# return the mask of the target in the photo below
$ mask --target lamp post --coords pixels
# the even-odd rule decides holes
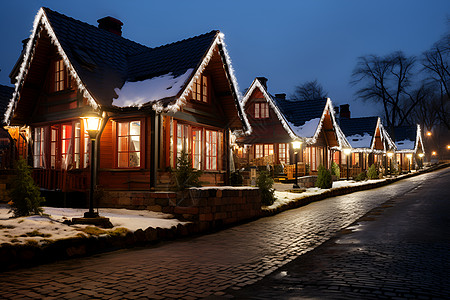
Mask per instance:
[[[346,156],[346,164],[347,168],[346,166],[347,172],[347,180],[349,180],[349,156],[351,153],[351,148],[344,148],[343,151]]]
[[[406,157],[408,158],[408,172],[411,172],[411,166],[412,154],[409,153],[408,155],[407,153]]]
[[[423,167],[423,161],[424,153],[419,153],[418,155],[420,159],[420,169],[424,168]]]
[[[91,116],[87,116],[83,118],[84,122],[85,129],[89,136],[91,143],[91,154],[90,171],[91,175],[89,197],[89,211],[84,214],[84,218],[97,218],[99,213],[94,212],[94,203],[93,205],[94,199],[94,189],[96,178],[96,169],[97,157],[95,149],[95,143],[96,137],[100,129],[102,118],[97,115],[93,115]]]
[[[299,149],[301,148],[301,141],[293,141],[292,144],[294,150],[295,160],[295,180],[293,186],[294,190],[296,188],[299,188],[298,181],[298,157],[297,159]]]
[[[387,153],[387,155],[389,159],[389,173],[387,174],[391,174],[392,157],[393,157],[394,153],[392,150],[389,150]]]

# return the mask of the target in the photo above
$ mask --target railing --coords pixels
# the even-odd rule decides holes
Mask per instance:
[[[81,170],[71,171],[60,170],[50,169],[33,169],[32,175],[35,182],[39,187],[46,189],[52,190],[59,189],[63,191],[85,191],[88,187],[88,182],[87,173]]]
[[[363,167],[353,166],[349,166],[348,173],[349,171],[349,175],[348,177],[353,178],[355,177],[363,171],[362,168]],[[347,167],[345,165],[341,165],[340,168],[340,177],[343,178],[347,178]]]
[[[286,173],[287,177],[287,179],[294,179],[295,177],[295,164],[291,164],[293,165],[287,165],[284,172]],[[298,162],[297,165],[297,175],[298,177],[302,176],[306,176],[305,163],[301,162]]]
[[[254,159],[251,163],[256,166],[262,166],[273,165],[274,163],[274,155],[269,155],[267,156],[266,156]]]

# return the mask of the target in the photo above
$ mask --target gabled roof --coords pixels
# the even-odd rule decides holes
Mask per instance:
[[[71,18],[46,8],[41,8],[36,16],[32,32],[23,55],[19,72],[16,83],[16,88],[4,120],[8,122],[11,114],[14,110],[25,77],[32,58],[37,39],[42,28],[47,32],[61,57],[80,90],[94,109],[109,109],[114,107],[150,105],[159,112],[167,110],[178,111],[185,102],[195,80],[204,69],[213,55],[213,51],[217,47],[224,63],[224,67],[238,114],[244,124],[245,130],[249,130],[249,126],[239,101],[239,90],[230,59],[228,55],[224,41],[224,35],[217,30],[191,38],[156,48],[147,47],[86,23]],[[148,81],[154,79],[151,86],[152,92],[150,96],[146,93],[144,99],[137,99],[141,95],[133,94],[134,99],[121,99],[122,95],[130,96],[122,90],[127,87],[127,83],[132,83]],[[137,91],[134,86],[133,92]],[[113,102],[114,97],[118,99]]]
[[[342,130],[353,149],[363,148],[370,149],[374,146],[373,140],[378,126],[379,117],[362,117],[360,118],[340,118],[339,123]]]
[[[423,145],[420,125],[417,124],[416,126],[402,126],[394,128],[395,138],[395,144],[397,148],[398,152],[415,152],[419,151],[424,153],[424,149]],[[420,148],[418,147],[420,143]]]
[[[309,144],[315,144],[321,130],[326,111],[330,113],[332,122],[336,132],[337,139],[339,144],[339,148],[350,147],[350,146],[335,119],[332,103],[330,98],[318,100],[302,101],[290,101],[274,97],[268,93],[266,87],[260,82],[258,78],[255,79],[246,93],[242,101],[243,107],[251,96],[256,87],[263,93],[265,99],[271,106],[286,131],[292,139],[300,139]]]

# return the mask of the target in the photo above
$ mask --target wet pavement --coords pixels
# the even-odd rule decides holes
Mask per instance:
[[[133,299],[140,298],[163,299],[191,299],[210,296],[215,297],[227,296],[232,291],[254,284],[287,263],[312,250],[329,239],[338,231],[348,226],[374,208],[389,200],[402,196],[430,180],[445,174],[448,182],[450,169],[443,170],[406,179],[384,187],[331,198],[302,207],[212,234],[188,239],[162,243],[153,247],[125,250],[90,257],[59,262],[32,268],[0,273],[1,288],[0,298],[9,299],[25,298],[68,299]]]
[[[359,220],[316,249],[298,258],[256,283],[237,291],[229,289],[226,293],[240,299],[415,299],[450,299],[450,172],[448,168],[432,181],[420,183],[416,188],[401,196],[390,200],[371,211]]]

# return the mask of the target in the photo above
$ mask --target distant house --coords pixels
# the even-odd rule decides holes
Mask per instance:
[[[5,115],[5,120],[12,132],[17,131],[25,139],[17,143],[22,155],[32,159],[35,179],[42,188],[75,191],[85,191],[89,185],[89,168],[91,160],[90,143],[83,120],[86,115],[93,113],[102,117],[102,126],[96,138],[98,155],[98,183],[104,190],[133,190],[170,189],[172,185],[169,170],[175,167],[177,159],[183,150],[189,154],[193,162],[193,167],[204,171],[201,181],[214,185],[227,183],[230,166],[230,134],[235,131],[249,132],[250,128],[238,99],[238,87],[224,41],[224,35],[218,30],[159,47],[151,48],[121,37],[122,22],[110,17],[100,19],[98,28],[42,7],[36,16],[32,32],[12,78],[17,78],[14,92]]]
[[[267,78],[257,77],[247,91],[242,101],[245,111],[252,128],[251,134],[238,137],[236,141],[238,146],[236,150],[238,159],[242,165],[290,165],[288,172],[292,177],[292,172],[296,159],[294,153],[298,153],[297,159],[298,165],[298,175],[305,175],[307,170],[306,165],[308,165],[311,174],[315,174],[320,164],[329,168],[333,160],[339,163],[342,149],[350,146],[336,121],[332,104],[330,99],[303,101],[292,101],[285,99],[285,94],[277,94],[273,96],[267,92]],[[300,150],[293,149],[292,141],[301,141],[302,145]]]
[[[395,144],[397,149],[396,153],[396,157],[399,167],[403,170],[415,169],[419,164],[423,164],[423,158],[425,151],[423,143],[421,127],[417,124],[416,126],[403,126],[394,128],[395,138]]]
[[[10,148],[11,142],[11,137],[7,130],[0,126],[0,168],[11,168],[15,152]],[[6,86],[4,85],[0,85],[0,115],[4,115],[8,104],[12,96],[14,91],[13,87]]]
[[[380,117],[369,117],[351,118],[341,116],[339,120],[340,126],[352,148],[351,163],[352,167],[358,169],[353,173],[361,172],[368,169],[373,163],[379,168],[385,168],[386,156],[389,150],[393,154],[396,148],[393,141],[382,124]]]

